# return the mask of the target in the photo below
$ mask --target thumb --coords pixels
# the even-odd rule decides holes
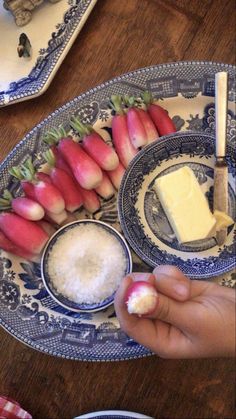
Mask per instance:
[[[185,329],[189,329],[189,320],[192,311],[191,304],[192,306],[191,300],[185,301],[177,301],[174,299],[163,294],[158,291],[158,295],[157,300],[156,307],[154,311],[151,315],[145,316],[141,316],[153,320],[160,320],[171,325],[172,325],[181,330]]]

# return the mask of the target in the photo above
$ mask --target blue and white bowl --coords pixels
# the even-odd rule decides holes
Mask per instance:
[[[56,290],[53,283],[49,273],[49,267],[50,255],[54,245],[65,233],[74,228],[83,225],[89,225],[94,224],[103,230],[107,231],[109,233],[116,239],[123,249],[126,260],[125,276],[132,271],[132,260],[131,253],[127,244],[122,236],[119,232],[109,225],[103,222],[96,220],[89,219],[91,220],[79,220],[66,225],[61,228],[51,237],[46,246],[43,253],[41,263],[41,273],[43,282],[45,287],[50,295],[58,304],[67,309],[76,312],[93,312],[105,309],[113,303],[114,299],[115,292],[100,302],[91,304],[86,302],[78,304],[61,293]]]
[[[179,244],[165,213],[155,192],[153,186],[156,179],[184,166],[188,166],[193,170],[204,193],[209,203],[210,208],[213,209],[213,202],[215,151],[215,137],[205,133],[187,132],[179,132],[163,137],[142,149],[131,162],[123,177],[118,197],[118,212],[122,230],[124,235],[131,247],[142,260],[152,267],[164,264],[175,265],[191,278],[204,279],[229,271],[235,267],[235,248],[236,242],[235,225],[228,228],[228,234],[225,243],[219,247],[214,237],[185,244]],[[228,187],[229,215],[235,220],[236,216],[235,205],[235,150],[228,142],[227,149],[227,158],[229,177]]]

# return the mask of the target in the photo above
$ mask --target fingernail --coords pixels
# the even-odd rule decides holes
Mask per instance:
[[[181,284],[178,284],[174,286],[174,289],[177,294],[181,296],[186,296],[188,291],[185,285]]]

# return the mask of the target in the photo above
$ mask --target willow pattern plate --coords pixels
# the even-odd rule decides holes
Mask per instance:
[[[9,175],[8,170],[12,165],[18,165],[31,155],[38,166],[42,163],[42,153],[46,148],[42,140],[44,134],[51,128],[61,124],[68,126],[69,117],[73,114],[78,115],[84,122],[92,123],[105,139],[110,142],[111,127],[111,116],[108,105],[110,95],[119,93],[139,95],[142,91],[149,89],[156,98],[163,99],[162,104],[169,112],[179,130],[214,133],[214,74],[219,71],[228,71],[229,77],[228,144],[233,148],[235,141],[235,117],[234,110],[235,88],[235,67],[223,64],[202,62],[180,62],[141,69],[116,78],[88,91],[55,111],[28,133],[24,139],[19,143],[2,163],[0,169],[0,192],[7,187],[15,194],[19,193],[19,183]],[[107,361],[139,358],[152,354],[149,350],[126,336],[120,328],[112,306],[98,313],[72,313],[57,305],[44,288],[40,273],[40,264],[31,263],[0,250],[0,323],[12,335],[33,348],[52,355],[75,360],[94,361]],[[103,203],[100,210],[93,217],[109,224],[120,230],[117,211],[117,197]],[[231,272],[212,279],[223,285],[234,286],[236,276]],[[141,261],[142,260],[133,252],[133,271],[151,271],[150,267]],[[91,216],[83,211],[78,214],[78,219],[87,218]]]
[[[67,54],[76,38],[90,14],[97,0],[61,0],[57,3],[44,2],[40,7],[35,8],[32,13],[32,20],[26,25],[22,27],[16,26],[12,14],[3,8],[3,2],[0,2],[0,37],[2,41],[1,52],[3,58],[0,69],[0,107],[29,99],[40,95],[46,91]],[[22,32],[26,33],[31,43],[31,56],[28,58],[19,58],[17,52],[17,46],[19,37]],[[41,30],[42,26],[43,21],[43,31]],[[7,42],[3,41],[7,38]]]
[[[119,192],[118,205],[119,216],[122,230],[131,246],[141,259],[153,267],[162,264],[168,264],[177,266],[189,277],[203,279],[222,274],[234,268],[236,262],[235,257],[236,235],[233,226],[229,227],[227,239],[224,245],[219,248],[214,237],[207,239],[184,244],[179,243],[170,225],[153,187],[155,180],[184,166],[189,166],[193,170],[212,210],[213,204],[213,184],[215,157],[215,139],[207,134],[199,133],[180,132],[168,136],[144,148],[131,162],[123,178]],[[235,221],[235,177],[236,173],[235,166],[236,161],[233,148],[228,145],[227,154],[229,177],[229,214]]]

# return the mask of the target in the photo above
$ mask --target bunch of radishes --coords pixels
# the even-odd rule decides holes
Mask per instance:
[[[153,102],[152,95],[148,92],[144,92],[141,99],[132,97],[113,95],[110,103],[115,115],[112,119],[112,136],[113,144],[121,162],[125,168],[126,168],[134,156],[138,153],[139,149],[156,140],[161,136],[175,132],[176,129],[172,120],[165,109]],[[139,107],[141,103],[143,107]]]
[[[142,97],[146,107],[145,109],[138,107],[139,101],[131,97],[112,96],[111,105],[115,113],[112,119],[112,137],[113,147],[106,143],[100,135],[89,124],[83,124],[77,117],[72,117],[70,123],[76,137],[68,136],[63,127],[56,128],[47,133],[44,139],[51,146],[44,154],[47,169],[47,173],[36,170],[30,157],[25,163],[18,167],[13,167],[9,170],[10,174],[20,180],[25,196],[14,198],[6,189],[0,201],[0,231],[0,248],[30,260],[37,259],[50,236],[54,233],[56,227],[76,219],[73,213],[82,206],[88,211],[94,214],[100,207],[100,198],[109,199],[119,188],[125,169],[141,147],[155,140],[160,136],[175,131],[174,125],[167,112],[158,105],[152,103],[151,95],[145,92]]]

